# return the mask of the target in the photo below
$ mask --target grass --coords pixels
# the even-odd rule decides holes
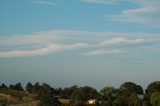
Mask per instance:
[[[6,90],[1,89],[0,92],[0,106],[5,102],[7,103],[7,106],[37,106],[38,102],[39,101],[35,100],[35,96],[37,95],[27,93],[25,92],[13,90],[8,89]]]

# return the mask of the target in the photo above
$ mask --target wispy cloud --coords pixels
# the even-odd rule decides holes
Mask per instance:
[[[131,40],[131,38],[123,37],[113,37],[115,38],[108,39],[104,41],[103,41],[98,45],[106,45],[119,44],[136,44],[143,43],[151,40],[140,38],[135,38],[137,39],[132,38]]]
[[[83,2],[92,3],[105,4],[115,3],[117,0],[80,0]]]
[[[36,4],[47,5],[52,5],[56,4],[55,0],[33,0],[32,2]]]
[[[121,52],[121,50],[116,48],[127,49],[133,47],[133,45],[135,45],[134,47],[139,47],[142,45],[147,45],[151,43],[159,44],[160,38],[159,34],[149,33],[128,33],[108,32],[89,32],[85,31],[65,30],[50,30],[52,31],[36,32],[35,33],[28,35],[19,35],[4,37],[0,36],[0,57],[27,57],[40,56],[45,55],[54,54],[58,52],[64,52],[70,50],[81,50],[82,53],[87,51],[83,48],[86,48],[94,49],[97,51],[93,51],[82,54],[84,55],[97,55],[97,56],[113,54],[117,54]],[[111,50],[107,51],[103,48],[107,48],[108,46]],[[131,47],[127,44],[132,44],[132,46]]]
[[[83,55],[88,56],[100,56],[109,55],[113,55],[122,53],[122,50],[118,49],[113,49],[115,50],[97,50],[85,53],[83,53]]]
[[[74,49],[85,48],[89,47],[89,45],[84,43],[77,43],[75,44],[67,45],[51,44],[49,46],[42,48],[30,50],[18,50],[8,51],[0,52],[0,57],[6,58],[13,57],[31,57],[36,56],[47,55],[52,54],[65,50],[70,50]]]
[[[140,7],[132,9],[124,10],[119,14],[118,15],[108,16],[104,16],[112,20],[113,21],[117,21],[128,22],[135,23],[147,26],[154,27],[160,27],[160,9],[159,4],[160,6],[160,1],[158,0],[153,0],[155,1],[151,0],[125,0],[128,1],[132,3],[136,3],[140,5]]]

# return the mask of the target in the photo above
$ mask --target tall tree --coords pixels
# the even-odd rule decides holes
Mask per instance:
[[[123,83],[120,87],[120,91],[121,91],[126,94],[128,95],[129,94],[134,93],[139,94],[143,94],[143,88],[139,85],[134,84],[136,83],[130,82],[127,82]]]
[[[59,106],[60,104],[60,103],[57,98],[55,98],[52,90],[47,88],[43,86],[42,87],[40,90],[38,95],[40,100],[39,106]]]
[[[15,90],[24,91],[23,87],[22,87],[21,83],[17,83],[16,85],[15,83]]]
[[[33,86],[32,83],[28,82],[26,86],[26,92],[27,90],[30,94],[33,90]]]
[[[4,89],[8,89],[8,87],[3,83],[2,82],[1,88]]]
[[[85,86],[86,87],[81,87],[77,89],[73,92],[71,98],[73,99],[71,100],[76,100],[85,101],[89,99],[94,99],[98,97],[98,92],[96,91],[97,90],[91,87]]]

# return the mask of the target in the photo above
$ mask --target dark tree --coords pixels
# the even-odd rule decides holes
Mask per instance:
[[[23,87],[22,87],[21,83],[17,83],[16,85],[15,83],[15,90],[24,91]]]
[[[15,90],[15,87],[12,83],[9,87],[10,88],[8,89]]]
[[[32,83],[28,82],[26,86],[26,91],[30,93],[32,93],[33,89],[33,87]]]
[[[139,94],[143,94],[143,88],[139,85],[134,84],[136,83],[130,82],[126,82],[120,86],[120,90],[126,94],[128,94],[135,93],[141,95]]]
[[[98,96],[98,91],[97,93],[96,89],[86,86],[85,87],[81,87],[77,89],[72,93],[71,98],[71,99],[75,101],[75,100],[79,100],[83,102],[90,99],[96,99]]]
[[[150,95],[149,96],[153,93],[151,92],[160,92],[160,81],[154,81],[156,82],[151,82],[153,83],[149,84],[146,90],[146,93]]]
[[[66,98],[67,99],[71,98],[72,93],[79,87],[75,86],[77,85],[73,86],[69,88],[64,88],[61,94],[62,98]]]
[[[3,83],[2,82],[1,89],[8,89],[8,87]]]
[[[60,104],[60,103],[57,98],[55,98],[52,90],[45,87],[42,87],[39,92],[38,97],[39,95],[39,99],[40,101],[39,106],[59,106]]]

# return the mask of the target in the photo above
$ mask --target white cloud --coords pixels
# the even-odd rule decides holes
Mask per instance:
[[[119,14],[118,15],[108,16],[104,16],[106,17],[112,20],[112,21],[116,21],[129,22],[135,23],[147,26],[156,27],[160,27],[160,9],[159,4],[160,6],[160,1],[158,0],[127,0],[133,3],[137,3],[140,4],[140,7],[132,9],[124,10]]]
[[[74,43],[81,42],[96,43],[101,42],[105,39],[115,38],[117,37],[123,39],[131,39],[130,37],[135,37],[133,39],[151,39],[159,37],[159,34],[153,33],[128,33],[110,32],[93,32],[85,31],[67,30],[51,30],[49,31],[37,32],[27,35],[22,35],[4,36],[0,36],[0,46],[15,46],[32,45],[44,45],[54,43],[61,43],[65,42]]]
[[[104,4],[108,4],[117,2],[117,0],[81,0],[82,2],[93,3]]]
[[[32,2],[36,4],[49,5],[54,5],[56,2],[53,0],[33,0]]]
[[[84,31],[64,30],[53,30],[49,31],[38,32],[28,35],[20,35],[4,37],[0,36],[0,57],[28,57],[45,55],[52,54],[59,52],[64,52],[68,50],[79,49],[84,52],[83,48],[93,48],[98,49],[102,47],[109,46],[112,50],[112,48],[114,44],[114,48],[120,44],[122,44],[121,47],[122,49],[126,49],[126,45],[127,47],[131,46],[127,44],[131,44],[136,46],[140,48],[141,44],[145,45],[149,45],[146,43],[158,43],[160,40],[159,34],[151,33],[128,33],[108,32],[90,32]],[[102,52],[98,54],[108,54],[108,52],[101,51]],[[139,44],[138,46],[136,45]]]
[[[88,56],[98,56],[109,55],[113,55],[122,53],[123,52],[119,49],[116,49],[112,50],[97,50],[85,53],[83,53],[83,55]]]
[[[20,50],[6,51],[0,52],[0,57],[4,58],[15,57],[27,57],[38,56],[52,54],[65,50],[69,50],[67,49],[71,50],[73,49],[86,48],[90,46],[87,44],[81,43],[77,43],[75,44],[67,45],[51,44],[48,46],[44,48],[35,49],[33,50]]]
[[[115,38],[108,39],[104,41],[103,40],[100,44],[99,42],[99,45],[106,45],[119,44],[127,44],[125,43],[130,44],[128,43],[132,44],[136,44],[143,43],[148,41],[150,40],[139,38],[134,39],[123,37],[113,37]]]

